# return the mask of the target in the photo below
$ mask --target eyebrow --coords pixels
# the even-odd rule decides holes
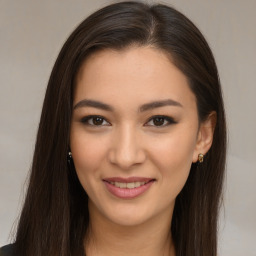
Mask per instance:
[[[167,100],[155,101],[144,104],[139,107],[139,112],[143,112],[157,108],[165,106],[172,106],[183,107],[182,104],[174,100],[170,99],[165,99]],[[79,101],[74,107],[73,109],[75,110],[75,109],[83,107],[92,107],[100,109],[107,111],[113,112],[114,110],[114,108],[113,107],[109,105],[98,101],[86,99]]]

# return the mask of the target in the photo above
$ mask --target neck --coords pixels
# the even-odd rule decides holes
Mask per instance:
[[[126,256],[130,255],[137,256],[153,256],[157,255],[166,256],[175,256],[175,251],[171,235],[171,222],[173,209],[169,209],[161,215],[151,219],[141,224],[133,226],[121,226],[105,218],[98,212],[90,214],[90,227],[85,241],[86,255],[89,256]]]

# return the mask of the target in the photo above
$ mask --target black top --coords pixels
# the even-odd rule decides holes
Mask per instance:
[[[14,249],[14,244],[8,244],[10,245],[6,245],[0,248],[0,256],[15,256],[13,251]]]

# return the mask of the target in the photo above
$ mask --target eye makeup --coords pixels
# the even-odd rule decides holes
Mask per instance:
[[[167,126],[178,123],[172,117],[164,115],[155,115],[151,117],[150,117],[144,126],[151,126],[159,128]],[[90,126],[98,126],[96,127],[105,126],[111,126],[110,122],[103,117],[104,116],[96,115],[89,115],[84,117],[79,121],[85,125]]]

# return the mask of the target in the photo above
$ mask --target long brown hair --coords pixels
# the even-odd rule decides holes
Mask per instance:
[[[44,101],[38,132],[28,188],[16,235],[16,245],[17,255],[26,256],[35,256],[56,255],[61,256],[80,255],[84,254],[83,242],[88,228],[89,218],[87,202],[88,198],[78,179],[72,164],[68,167],[67,158],[73,99],[73,88],[76,75],[81,64],[90,53],[102,49],[112,49],[121,50],[131,45],[151,45],[163,51],[170,56],[171,61],[185,74],[188,79],[190,87],[196,97],[199,117],[200,121],[206,119],[211,111],[217,111],[217,120],[212,147],[207,154],[202,165],[192,164],[190,174],[184,187],[176,199],[172,222],[171,230],[175,245],[177,256],[217,256],[217,226],[218,214],[221,200],[226,154],[226,132],[224,108],[217,68],[211,51],[203,36],[193,23],[182,14],[173,8],[161,4],[149,5],[139,2],[122,2],[107,6],[92,14],[79,25],[69,37],[61,50],[51,73]]]

